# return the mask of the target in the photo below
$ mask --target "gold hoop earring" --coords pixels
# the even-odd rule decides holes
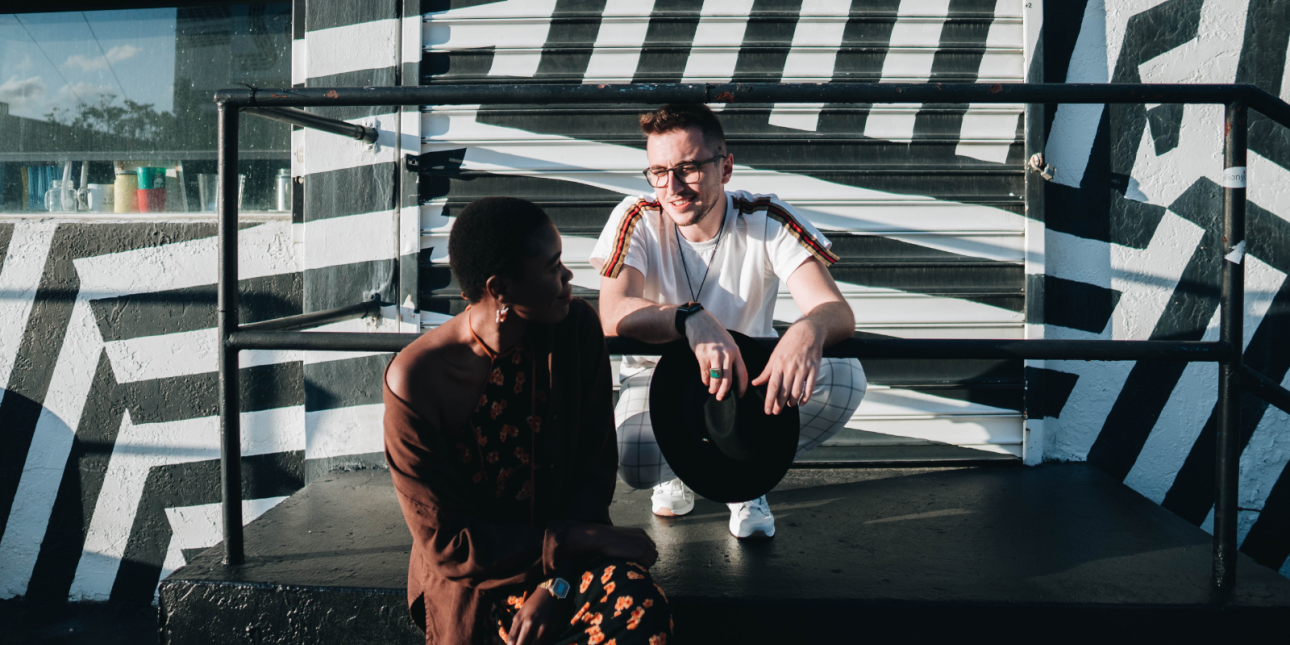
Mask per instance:
[[[510,306],[504,306],[496,311],[495,322],[499,323],[503,323],[506,319],[510,310]]]

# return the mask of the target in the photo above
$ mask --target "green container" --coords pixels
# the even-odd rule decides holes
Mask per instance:
[[[159,189],[165,187],[166,171],[165,167],[138,167],[137,172],[139,189]]]

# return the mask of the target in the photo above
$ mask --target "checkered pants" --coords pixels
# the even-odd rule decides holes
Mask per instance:
[[[621,388],[616,410],[620,477],[627,485],[637,489],[649,488],[676,477],[659,450],[654,437],[649,410],[649,386],[654,370],[649,368],[621,379]],[[801,428],[796,458],[832,437],[845,425],[859,405],[866,391],[867,381],[859,361],[855,359],[824,358],[809,402],[800,409]]]

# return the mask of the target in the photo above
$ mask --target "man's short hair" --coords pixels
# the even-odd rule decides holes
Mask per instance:
[[[527,200],[511,197],[487,197],[471,202],[456,217],[448,241],[449,263],[464,296],[471,302],[477,302],[483,297],[487,280],[494,275],[516,276],[523,261],[535,254],[535,234],[541,228],[552,224],[548,215],[538,206]]]
[[[639,121],[642,132],[647,136],[698,127],[703,135],[707,147],[715,154],[723,154],[727,151],[723,128],[716,114],[702,103],[685,103],[683,104],[667,104],[653,111],[641,115]]]

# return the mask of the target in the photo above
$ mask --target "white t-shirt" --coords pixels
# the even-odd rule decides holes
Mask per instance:
[[[753,337],[774,337],[773,317],[780,280],[785,280],[810,257],[818,257],[827,267],[838,260],[830,250],[831,242],[777,196],[727,191],[726,217],[719,235],[704,243],[692,244],[679,235],[672,218],[664,213],[654,194],[626,197],[613,211],[590,257],[602,263],[601,276],[616,277],[625,265],[639,270],[646,280],[642,298],[664,304],[682,304],[696,299],[725,327]],[[624,370],[654,365],[656,357],[624,357]]]

